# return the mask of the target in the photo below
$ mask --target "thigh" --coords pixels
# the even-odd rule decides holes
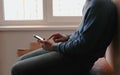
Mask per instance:
[[[50,52],[48,53],[47,53],[37,56],[26,59],[22,61],[19,61],[15,64],[14,65],[12,68],[12,75],[17,75],[15,74],[22,75],[33,75],[38,74],[36,75],[40,74],[44,73],[45,74],[43,75],[48,74],[52,72],[53,74],[56,66],[57,67],[61,65],[63,65],[63,59],[62,61],[63,55],[57,52]]]
[[[24,55],[19,58],[18,61],[19,61],[29,58],[43,54],[47,53],[49,52],[41,48],[36,50],[35,50]]]
[[[27,59],[21,60],[23,61],[18,61],[17,63],[12,66],[12,75],[65,75],[63,74],[68,75],[74,75],[81,74],[86,75],[84,74],[88,71],[83,69],[85,68],[82,68],[82,65],[76,61],[71,60],[71,58],[67,57],[64,55],[58,52],[52,51],[54,52],[49,52],[41,55],[35,56]]]

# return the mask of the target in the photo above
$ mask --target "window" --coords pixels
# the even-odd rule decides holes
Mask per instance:
[[[80,21],[82,14],[82,9],[85,2],[85,0],[0,0],[0,24],[5,25],[39,25],[43,24],[41,25],[52,24],[63,24],[61,23],[67,24],[71,23],[72,24],[80,22]]]
[[[43,20],[43,0],[4,0],[4,10],[5,20]],[[14,5],[13,3],[14,1]]]
[[[85,0],[80,0],[82,1],[78,0],[53,0],[53,6],[52,4],[53,10],[53,16],[82,16],[82,10],[81,9],[83,8],[83,4]]]
[[[47,18],[49,22],[58,22],[71,23],[69,24],[73,23],[76,24],[74,23],[79,23],[81,19],[82,11],[83,6],[85,2],[85,0],[48,0],[48,4],[49,2],[48,6],[53,9],[51,10],[52,9],[48,9],[49,13],[48,17]]]

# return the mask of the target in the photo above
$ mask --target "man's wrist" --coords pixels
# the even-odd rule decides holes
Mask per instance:
[[[61,43],[55,43],[53,46],[53,51],[59,51],[59,44]]]

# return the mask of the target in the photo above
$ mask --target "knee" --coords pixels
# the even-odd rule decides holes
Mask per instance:
[[[16,65],[14,64],[11,68],[11,75],[17,75],[17,73],[18,69]]]
[[[21,69],[20,65],[16,64],[14,64],[13,66],[12,64],[11,71],[11,75],[20,75],[21,71],[20,73]]]

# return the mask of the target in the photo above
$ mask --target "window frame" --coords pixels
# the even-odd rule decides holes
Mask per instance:
[[[51,9],[48,9],[48,13],[49,11],[48,15],[47,20],[48,18],[48,22],[58,22],[71,23],[76,23],[80,22],[80,21],[82,17],[83,16],[63,16],[57,17],[59,16],[53,16],[53,14],[51,13],[53,13],[52,9],[52,4],[53,2],[52,1],[54,0],[48,0],[48,5],[47,3],[48,7],[46,8],[51,8]],[[68,21],[68,19],[69,19],[69,20]]]
[[[59,16],[61,17],[56,17],[52,15],[52,1],[54,0],[43,0],[43,20],[34,20],[30,21],[32,20],[26,20],[28,21],[24,20],[16,21],[18,20],[14,21],[15,20],[5,21],[4,19],[4,15],[3,17],[4,13],[4,8],[2,7],[4,7],[3,3],[4,5],[3,0],[0,0],[0,26],[34,26],[32,25],[37,26],[35,25],[39,26],[43,25],[41,26],[46,25],[75,25],[79,23],[80,23],[82,16],[78,16],[72,17],[68,16],[66,17],[67,16],[63,17]]]

